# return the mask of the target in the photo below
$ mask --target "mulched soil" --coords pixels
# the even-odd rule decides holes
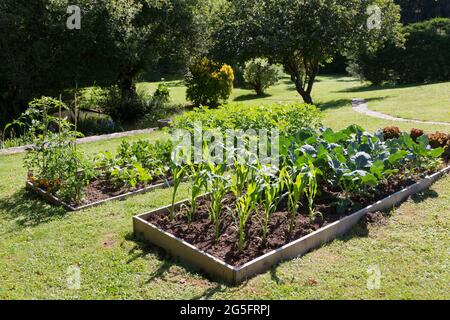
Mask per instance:
[[[238,237],[232,212],[235,200],[231,194],[227,195],[223,208],[223,215],[222,234],[218,241],[215,241],[214,234],[215,226],[210,222],[208,211],[210,203],[208,199],[198,199],[198,208],[193,221],[189,224],[186,216],[187,206],[180,208],[175,218],[171,221],[166,214],[155,214],[148,217],[149,222],[167,232],[222,260],[231,265],[238,267],[258,257],[309,234],[354,212],[388,196],[420,180],[420,176],[405,178],[400,174],[391,177],[386,183],[379,187],[379,192],[372,197],[362,196],[350,199],[352,205],[344,214],[336,214],[336,201],[340,195],[332,190],[324,190],[316,200],[316,210],[322,213],[322,217],[318,216],[312,225],[309,220],[307,207],[301,207],[296,218],[296,226],[294,231],[289,233],[289,215],[286,209],[286,204],[281,203],[279,211],[273,214],[269,222],[269,235],[267,241],[263,242],[261,235],[261,218],[263,214],[263,207],[258,207],[248,223],[246,230],[246,243],[243,252],[238,252],[236,245]]]

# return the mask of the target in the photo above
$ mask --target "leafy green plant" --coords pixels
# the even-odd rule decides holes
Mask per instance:
[[[307,127],[315,129],[320,128],[322,117],[321,113],[317,107],[305,104],[292,103],[294,104],[276,104],[265,106],[246,106],[231,104],[223,105],[216,109],[211,109],[204,107],[194,109],[194,110],[175,117],[172,122],[172,129],[184,129],[193,132],[194,128],[196,122],[201,122],[203,129],[215,129],[219,128],[224,132],[228,129],[240,129],[244,131],[251,129],[257,130],[262,129],[270,130],[277,129],[281,135],[292,136],[296,134],[300,128]]]
[[[314,201],[317,194],[318,188],[318,186],[317,175],[320,174],[320,170],[314,166],[313,162],[309,162],[309,166],[308,170],[306,174],[307,184],[305,189],[304,190],[308,203],[309,215],[310,223],[313,223],[316,215],[316,212],[314,208]]]
[[[173,164],[173,170],[172,168],[173,178],[173,188],[171,206],[169,210],[170,212],[169,217],[172,221],[175,217],[175,201],[177,193],[181,183],[183,180],[185,176],[186,166],[180,166]]]
[[[75,204],[80,204],[82,200],[84,188],[95,175],[90,164],[81,154],[77,152],[76,143],[76,138],[81,135],[76,131],[76,127],[70,123],[67,119],[60,116],[54,116],[55,112],[61,115],[62,110],[67,110],[67,106],[57,100],[47,97],[31,101],[29,107],[25,113],[18,119],[28,126],[28,131],[33,138],[31,149],[27,151],[24,161],[24,165],[28,171],[28,179],[39,187],[58,196],[68,202]]]
[[[95,162],[98,168],[102,169],[111,180],[111,182],[119,186],[134,187],[139,184],[146,184],[152,181],[156,178],[161,179],[167,179],[170,175],[170,157],[173,144],[169,141],[158,141],[154,143],[144,140],[140,140],[132,144],[123,141],[118,149],[117,155],[113,156],[110,152],[100,152],[95,157]]]
[[[262,222],[262,238],[264,243],[267,239],[268,233],[269,233],[268,226],[270,219],[272,215],[276,210],[279,203],[282,197],[282,192],[284,188],[284,181],[271,172],[271,168],[267,167],[263,167],[258,171],[258,175],[260,180],[260,184],[262,187],[262,193],[263,197],[262,201],[264,209],[264,214]]]
[[[207,171],[208,183],[211,192],[209,196],[211,203],[209,210],[211,222],[215,224],[215,238],[217,242],[220,236],[221,219],[221,215],[223,210],[223,202],[225,197],[230,189],[230,178],[224,175],[226,169],[226,165],[222,164],[218,165],[212,164],[214,163],[209,163],[209,170]]]
[[[161,106],[169,102],[170,102],[170,90],[168,86],[164,84],[160,83],[162,84],[159,84],[157,89],[153,95],[152,100],[153,104],[157,107]]]
[[[304,173],[298,172],[296,166],[288,170],[287,168],[283,168],[280,173],[281,179],[283,179],[285,186],[287,190],[287,206],[290,218],[289,231],[292,232],[296,225],[296,217],[297,215],[301,197],[305,190]]]
[[[242,195],[246,187],[247,182],[252,173],[253,168],[247,164],[246,163],[235,160],[234,165],[235,178],[232,185],[231,189],[234,194],[236,198],[240,198]]]
[[[207,186],[207,179],[206,175],[207,171],[204,168],[204,163],[198,164],[192,164],[192,163],[187,166],[189,166],[189,173],[191,178],[190,193],[190,206],[187,212],[187,216],[189,223],[191,223],[197,210],[197,199],[203,191]]]
[[[246,239],[245,234],[245,228],[249,219],[257,204],[259,197],[259,185],[254,181],[248,184],[246,190],[245,194],[240,197],[236,200],[236,217],[238,229],[238,249],[241,253],[245,244]]]

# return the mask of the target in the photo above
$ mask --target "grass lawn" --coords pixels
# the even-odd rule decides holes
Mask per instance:
[[[412,123],[396,123],[366,116],[354,112],[351,107],[351,98],[365,98],[370,103],[368,108],[398,117],[431,121],[450,122],[450,82],[429,85],[392,87],[388,86],[368,86],[353,78],[342,76],[320,76],[313,91],[313,98],[316,104],[324,111],[326,118],[325,125],[337,129],[345,125],[359,123],[369,130],[375,130],[385,125],[396,125],[405,130],[409,130],[414,127],[420,127],[428,131],[437,131],[450,132],[450,126],[421,125]],[[257,97],[252,90],[235,88],[229,103],[250,104],[257,104],[261,105],[282,102],[302,102],[291,81],[286,77],[281,80],[279,84],[268,89],[266,97]],[[187,104],[185,97],[185,88],[181,81],[173,81],[168,83],[171,89],[171,95],[174,103]],[[138,87],[144,90],[156,91],[158,83],[141,83]]]
[[[0,299],[60,299],[65,298],[90,299],[215,299],[228,298],[255,299],[259,298],[276,299],[330,298],[377,299],[401,298],[406,299],[450,299],[448,288],[450,277],[449,259],[450,239],[447,234],[450,227],[450,177],[445,177],[425,193],[414,198],[393,211],[385,224],[359,225],[352,233],[300,258],[284,263],[236,288],[210,281],[178,262],[170,260],[158,250],[142,242],[136,242],[132,234],[132,216],[170,203],[171,189],[160,190],[121,201],[112,202],[77,213],[67,213],[60,208],[53,207],[37,199],[30,199],[24,195],[24,182],[26,173],[22,166],[23,155],[0,156]],[[367,119],[352,112],[348,104],[354,93],[338,92],[353,86],[354,81],[348,78],[322,78],[316,89],[316,100],[320,101],[325,114],[325,123],[337,129],[354,122],[373,130],[390,123],[382,120]],[[100,150],[114,150],[122,138],[79,146],[88,155]],[[81,290],[70,290],[67,286],[68,269],[77,265],[81,271]],[[374,267],[381,271],[381,287],[370,291],[366,286],[370,275],[367,270]],[[128,142],[143,138],[154,139],[165,137],[161,132],[125,138]],[[183,185],[179,194],[180,199],[187,196],[187,186]],[[423,127],[427,130],[445,130],[437,126]],[[255,99],[245,103],[258,103]]]

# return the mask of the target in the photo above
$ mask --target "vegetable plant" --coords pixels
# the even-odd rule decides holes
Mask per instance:
[[[230,189],[230,178],[224,175],[226,169],[226,165],[222,164],[218,165],[212,164],[214,163],[209,163],[209,169],[207,173],[208,184],[211,191],[209,198],[211,202],[209,210],[210,217],[211,221],[215,226],[215,237],[216,241],[220,238],[220,234],[222,208],[223,202],[226,195]]]
[[[176,195],[178,191],[179,187],[185,176],[186,166],[181,166],[173,164],[173,170],[172,168],[173,176],[173,189],[171,203],[172,204],[169,210],[170,212],[169,217],[172,221],[175,217],[175,203]]]
[[[203,190],[207,188],[207,179],[206,174],[207,172],[204,168],[204,163],[196,164],[192,163],[188,164],[190,177],[191,177],[190,207],[187,212],[188,223],[191,223],[197,210],[197,199],[201,194]]]
[[[307,181],[308,181],[305,189],[304,190],[308,203],[309,215],[310,223],[313,223],[316,213],[314,207],[314,200],[317,194],[318,188],[317,176],[320,172],[321,171],[317,168],[316,168],[312,162],[309,162],[309,169],[306,175]]]
[[[245,233],[245,228],[249,219],[257,204],[259,197],[259,185],[254,181],[248,184],[245,193],[241,197],[236,200],[236,217],[238,229],[238,248],[239,252],[242,252],[246,240]]]
[[[262,238],[264,242],[267,240],[268,232],[268,224],[273,213],[275,212],[282,197],[281,193],[284,188],[284,181],[272,173],[269,167],[262,167],[258,172],[259,177],[261,186],[263,190],[262,193],[263,197],[262,202],[264,209],[264,215],[262,221]]]
[[[288,210],[290,218],[289,231],[292,232],[296,225],[296,218],[300,202],[301,197],[304,192],[305,188],[304,178],[305,174],[301,172],[296,172],[298,171],[296,167],[292,167],[289,171],[287,168],[283,168],[280,174],[284,182],[284,184],[287,190]]]

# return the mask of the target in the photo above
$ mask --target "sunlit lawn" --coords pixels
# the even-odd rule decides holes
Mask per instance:
[[[354,78],[343,76],[320,76],[313,90],[314,101],[324,112],[326,117],[325,124],[334,128],[338,128],[344,124],[358,123],[373,131],[385,125],[390,125],[395,123],[383,120],[376,119],[355,113],[351,108],[351,98],[365,98],[369,103],[369,109],[379,111],[393,116],[421,120],[450,122],[450,82],[436,84],[413,86],[369,86]],[[285,77],[275,86],[268,89],[265,96],[259,97],[251,90],[235,88],[229,101],[231,103],[264,105],[273,103],[302,102],[290,79]],[[174,103],[186,104],[185,92],[186,88],[181,81],[173,81],[168,83],[171,89],[171,95]],[[411,123],[397,123],[402,129],[408,130],[414,127],[420,127],[428,131],[439,131],[450,132],[450,126],[422,125]],[[159,83],[140,83],[139,88],[153,92]]]

